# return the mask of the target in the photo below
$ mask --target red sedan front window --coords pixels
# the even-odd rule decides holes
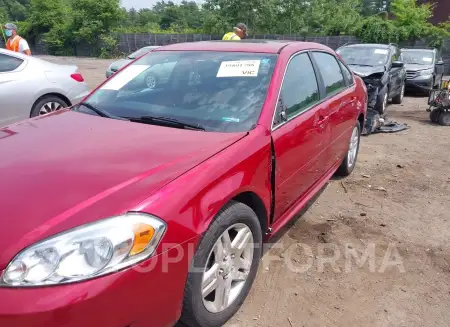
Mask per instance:
[[[253,53],[187,51],[183,52],[163,51],[155,51],[141,58],[114,76],[87,100],[90,104],[115,116],[131,118],[148,117],[163,117],[199,126],[207,131],[222,132],[237,132],[248,131],[256,124],[261,112],[278,55]]]

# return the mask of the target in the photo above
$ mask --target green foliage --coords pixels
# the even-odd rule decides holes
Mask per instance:
[[[390,20],[386,20],[378,16],[371,16],[363,21],[363,22],[356,35],[364,42],[369,43],[398,43],[400,39],[399,30],[396,26],[394,22]]]
[[[3,12],[6,16],[7,19],[11,21],[22,21],[26,19],[28,12],[29,4],[29,0],[0,0],[0,12]]]
[[[183,0],[182,3],[162,0],[158,2],[151,8],[137,10],[120,8],[120,0],[0,0],[0,22],[12,21],[17,22],[20,34],[26,36],[32,43],[43,39],[52,54],[73,54],[78,44],[90,45],[93,54],[97,54],[103,57],[117,55],[117,33],[143,33],[222,34],[231,30],[236,23],[243,22],[247,24],[250,35],[262,34],[321,35],[357,35],[365,42],[389,43],[425,39],[430,46],[440,47],[449,35],[450,23],[434,26],[428,23],[433,11],[433,5],[413,0],[225,0],[207,0],[200,6],[195,1]]]
[[[131,25],[136,26],[153,26],[153,27],[157,26],[158,30],[160,28],[161,18],[156,13],[149,9],[141,9],[140,11],[135,14],[135,18],[133,20],[133,10],[130,11],[128,15],[129,15],[129,19],[131,23]]]
[[[104,35],[117,26],[117,23],[125,19],[124,13],[120,8],[120,0],[72,0],[72,22],[70,26],[70,29],[75,41],[78,42],[85,41],[91,44],[95,43]]]
[[[73,48],[75,44],[72,41],[70,30],[70,21],[65,23],[56,25],[47,33],[43,34],[42,38],[46,45],[50,53],[57,55],[73,55]]]
[[[428,25],[427,30],[425,34],[425,38],[428,42],[429,47],[441,48],[444,44],[444,40],[450,36],[450,23],[446,23],[441,24],[438,26],[434,26],[430,24]]]
[[[101,38],[101,45],[102,45],[100,53],[100,58],[108,58],[116,56],[119,52],[117,46],[118,42],[117,41],[117,37],[112,34],[108,35],[102,35]]]
[[[29,34],[30,27],[28,22],[26,21],[19,21],[14,23],[18,26],[18,33],[21,35],[27,35],[28,32]]]
[[[307,26],[309,26],[311,34],[339,35],[344,34],[354,34],[358,28],[360,17],[359,13],[361,9],[361,0],[317,0],[312,2],[305,13],[305,21]]]
[[[112,40],[109,36],[109,33],[118,26],[118,22],[125,21],[128,12],[121,10],[119,0],[104,0],[100,1],[92,0],[31,0],[28,12],[28,17],[24,24],[27,28],[20,31],[21,35],[26,35],[32,42],[35,41],[43,40],[47,46],[50,53],[61,55],[73,54],[73,50],[76,44],[81,43],[98,44],[99,42],[106,47],[100,50],[100,54],[113,51],[114,47]]]
[[[44,36],[54,28],[59,30],[64,23],[66,18],[70,16],[70,8],[67,4],[67,0],[31,0],[29,10],[28,17],[26,21],[27,27],[24,31],[20,31],[22,35],[26,35],[33,40],[39,38],[39,36],[44,35]]]
[[[370,16],[378,14],[382,12],[389,12],[391,8],[391,4],[392,0],[362,0],[361,5],[361,14],[364,16]]]
[[[415,40],[423,37],[426,35],[428,24],[428,19],[432,17],[432,6],[429,4],[418,5],[416,0],[394,0],[392,3],[392,14],[394,15],[396,27],[398,28],[402,38]]]
[[[227,31],[232,27],[230,23],[225,19],[218,14],[216,13],[210,13],[206,18],[204,24],[203,29],[206,34],[223,34]]]
[[[8,17],[7,12],[5,9],[6,8],[1,8],[0,6],[0,21],[3,22],[7,21]]]
[[[449,36],[447,23],[440,26],[434,26],[428,22],[433,14],[433,5],[427,3],[423,4],[418,4],[416,0],[393,0],[390,4],[390,13],[394,19],[390,19],[385,15],[376,15],[366,18],[357,32],[362,41],[367,42],[386,43],[390,42],[415,41],[421,39],[426,39],[429,46],[436,47],[441,47],[445,38]]]

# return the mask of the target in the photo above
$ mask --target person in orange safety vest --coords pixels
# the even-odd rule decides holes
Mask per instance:
[[[5,34],[8,39],[6,43],[6,49],[12,51],[22,53],[27,55],[31,55],[31,51],[27,41],[23,38],[18,35],[17,34],[17,26],[12,23],[8,23],[4,25],[4,32]]]

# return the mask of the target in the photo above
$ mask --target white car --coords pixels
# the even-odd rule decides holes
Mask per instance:
[[[89,93],[89,89],[82,76],[77,70],[77,66],[71,65],[60,65],[48,62],[38,58],[2,49],[0,49],[0,127],[22,120],[52,112],[73,105],[80,101]]]

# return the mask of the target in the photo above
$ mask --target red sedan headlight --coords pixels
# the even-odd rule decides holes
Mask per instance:
[[[0,286],[19,287],[62,284],[94,278],[103,275],[131,266],[150,257],[154,252],[166,230],[166,224],[158,218],[144,213],[129,213],[122,216],[118,216],[81,226],[59,234],[29,247],[19,253],[8,266],[0,281]]]

